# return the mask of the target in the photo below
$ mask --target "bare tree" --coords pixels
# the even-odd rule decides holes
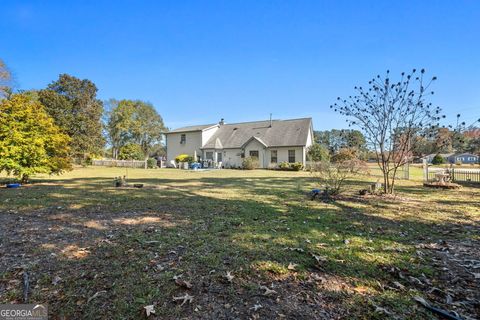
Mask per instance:
[[[346,99],[337,98],[337,103],[331,106],[335,111],[347,117],[348,126],[358,126],[363,132],[370,146],[376,152],[376,159],[383,175],[383,187],[385,193],[394,193],[395,177],[398,169],[406,163],[413,152],[415,137],[426,134],[438,126],[439,121],[442,116],[440,108],[427,101],[428,97],[434,94],[429,88],[436,78],[425,79],[425,69],[421,70],[419,74],[414,68],[409,74],[403,72],[399,81],[395,82],[390,79],[389,70],[384,78],[378,75],[369,82],[369,88],[355,87],[356,95],[350,96]]]
[[[11,88],[12,76],[10,71],[2,59],[0,59],[0,99],[3,98],[7,97],[11,91]]]

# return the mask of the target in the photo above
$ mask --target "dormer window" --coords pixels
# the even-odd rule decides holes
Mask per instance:
[[[186,134],[181,134],[180,144],[185,144],[186,142]]]

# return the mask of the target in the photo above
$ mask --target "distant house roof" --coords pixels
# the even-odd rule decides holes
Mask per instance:
[[[439,153],[441,154],[435,153],[431,153],[433,154],[430,154],[424,157],[428,157],[426,158],[430,157],[432,158],[436,156],[437,154],[444,158],[447,158],[456,154],[452,153]]]
[[[209,124],[207,125],[201,125],[189,126],[178,128],[168,132],[167,134],[170,133],[190,132],[195,131],[201,131],[208,128],[215,126],[217,124]]]
[[[458,157],[465,157],[463,156],[472,157],[478,157],[478,155],[470,153],[459,153],[461,154],[456,154],[453,156]]]
[[[219,141],[225,149],[234,148],[242,148],[249,140],[254,139],[266,146],[271,147],[294,146],[302,146],[306,145],[308,135],[312,125],[312,118],[303,118],[299,119],[279,120],[272,120],[270,125],[270,120],[261,121],[227,124],[221,125],[209,140],[204,144],[203,149],[215,148]]]

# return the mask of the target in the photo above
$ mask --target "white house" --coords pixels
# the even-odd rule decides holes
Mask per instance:
[[[307,150],[313,143],[313,130],[311,118],[300,118],[302,119],[272,120],[225,124],[223,119],[217,124],[193,126],[185,127],[173,130],[166,134],[167,140],[167,161],[169,162],[181,154],[197,155],[198,160],[211,160],[216,163],[221,163],[226,168],[240,167],[244,158],[249,156],[258,158],[260,167],[265,169],[271,164],[283,162],[300,162],[305,165]]]

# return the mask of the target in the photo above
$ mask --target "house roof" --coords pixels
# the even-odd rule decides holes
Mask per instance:
[[[201,131],[208,128],[215,126],[217,124],[209,124],[207,125],[201,125],[189,126],[178,128],[168,132],[167,134],[170,133],[190,132],[195,131]]]
[[[306,145],[308,135],[311,128],[312,122],[312,118],[303,118],[299,119],[279,120],[272,120],[272,124],[270,127],[270,120],[250,122],[225,124],[220,126],[210,139],[204,144],[203,149],[215,148],[217,140],[220,141],[223,148],[242,148],[250,139],[255,139],[264,145],[269,147],[296,146],[302,146]]]
[[[242,146],[242,148],[245,148],[252,140],[256,140],[257,141],[265,147],[269,147],[268,146],[261,138],[254,136],[253,136],[245,142]]]
[[[452,156],[456,157],[463,156],[470,156],[477,157],[478,155],[470,153],[440,153],[439,155],[445,158],[452,157]],[[438,154],[434,153],[426,156],[424,157],[433,157],[437,155]]]
[[[451,156],[455,155],[455,153],[434,153],[430,154],[424,157],[435,157],[437,154],[441,156],[442,157],[447,158]]]
[[[478,155],[470,153],[460,153],[458,154],[453,155],[456,157],[462,156],[477,157]]]

